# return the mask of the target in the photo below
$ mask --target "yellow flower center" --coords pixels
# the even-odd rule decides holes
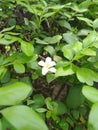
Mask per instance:
[[[45,66],[47,69],[50,67],[50,63],[46,63]]]

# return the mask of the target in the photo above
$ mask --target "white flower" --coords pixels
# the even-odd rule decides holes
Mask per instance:
[[[51,72],[55,73],[56,71],[56,70],[53,66],[57,65],[56,64],[55,61],[51,61],[53,60],[49,57],[47,57],[45,61],[45,62],[41,60],[41,61],[38,62],[39,65],[42,66],[42,74],[45,75],[50,71]]]

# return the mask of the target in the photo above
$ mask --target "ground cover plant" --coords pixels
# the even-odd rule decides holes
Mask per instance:
[[[98,122],[97,124],[98,116],[98,71],[98,4],[98,0],[49,0],[3,0],[5,1],[0,0],[0,130],[68,130],[98,130]]]

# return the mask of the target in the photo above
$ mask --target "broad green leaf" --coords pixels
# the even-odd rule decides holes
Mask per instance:
[[[2,129],[0,129],[1,130],[7,130],[8,128],[12,130],[16,130],[16,128],[11,125],[3,116],[1,119],[2,127]]]
[[[94,1],[88,0],[84,1],[79,4],[79,7],[83,8],[87,8],[94,3],[92,2]]]
[[[80,31],[79,29],[78,36],[87,36],[90,31],[89,29],[81,29]]]
[[[56,54],[55,49],[51,46],[47,46],[43,49],[45,50],[52,56],[54,56]]]
[[[28,96],[32,91],[32,90],[31,86],[28,85],[22,82],[17,82],[13,83],[13,84],[1,87],[0,88],[0,105],[13,105],[17,104],[21,102],[26,98],[28,97]]]
[[[82,92],[85,97],[90,101],[93,103],[94,103],[98,102],[98,90],[96,88],[89,86],[85,86],[87,85],[83,86]]]
[[[64,33],[63,36],[64,41],[65,41],[70,44],[74,44],[73,43],[78,41],[78,39],[76,35],[71,32],[67,32],[69,33]]]
[[[24,73],[25,71],[25,66],[23,64],[16,62],[14,62],[14,65],[13,63],[15,71],[18,73]]]
[[[95,31],[92,31],[83,41],[83,47],[89,47],[89,46],[94,44],[92,43],[96,43],[94,42],[98,41],[98,37],[97,39],[98,35]]]
[[[66,108],[65,104],[60,101],[55,101],[56,105],[55,108],[56,106],[57,111],[57,115],[62,115],[67,112],[67,108]]]
[[[52,37],[45,37],[44,41],[48,43],[49,44],[54,44],[58,42],[62,39],[62,36],[60,35],[56,35]]]
[[[95,50],[88,48],[86,48],[82,50],[81,53],[81,54],[91,56],[96,56],[96,51],[93,51]]]
[[[70,7],[72,9],[77,12],[82,13],[87,11],[88,9],[87,8],[83,8],[82,6],[82,8],[78,6],[75,2],[73,2]]]
[[[57,23],[62,27],[64,27],[70,30],[71,30],[71,25],[65,20],[58,20]]]
[[[76,73],[78,80],[79,78],[79,81],[83,83],[87,83],[87,84],[92,86],[94,81],[98,81],[98,74],[92,70],[87,68],[79,68],[79,70],[78,68]]]
[[[0,44],[3,45],[7,45],[11,44],[16,41],[16,39],[12,39],[8,40],[4,38],[3,38],[1,39],[0,40]]]
[[[88,130],[98,130],[98,102],[96,103],[92,106],[89,116],[88,123]]]
[[[68,107],[71,108],[76,108],[80,106],[82,103],[83,105],[84,100],[84,96],[82,94],[82,87],[80,86],[73,86],[75,87],[71,87],[68,94],[66,102]]]
[[[18,130],[48,130],[48,129],[45,123],[41,117],[32,109],[26,106],[22,105],[19,105],[10,107],[7,108],[2,110],[1,112],[3,116],[4,116],[7,121],[8,119],[8,122]]]
[[[62,49],[64,57],[65,57],[69,60],[71,60],[73,57],[74,56],[74,52],[71,46],[69,45],[65,45]]]
[[[34,53],[34,48],[32,44],[22,40],[20,41],[21,45],[21,48],[24,53],[28,56],[32,56]]]
[[[43,106],[45,102],[43,101],[45,100],[42,94],[36,94],[36,96],[35,94],[33,98],[34,102],[33,108],[39,108]]]
[[[76,52],[74,53],[79,53],[82,49],[82,43],[78,41],[76,42],[72,45],[72,49]]]
[[[59,67],[56,72],[55,76],[57,77],[62,76],[66,76],[74,74],[74,72],[73,65],[69,65],[65,67]]]

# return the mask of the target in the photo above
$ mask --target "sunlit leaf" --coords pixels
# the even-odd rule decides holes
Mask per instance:
[[[18,105],[16,106],[9,107],[7,108],[2,110],[1,112],[3,116],[4,116],[7,121],[8,119],[8,122],[18,130],[42,130],[40,129],[44,130],[48,130],[48,129],[45,123],[41,117],[32,109],[26,106],[22,105]]]
[[[27,97],[28,97],[28,96],[32,90],[31,86],[21,82],[16,82],[12,84],[7,86],[1,87],[0,88],[0,105],[13,105],[17,104],[21,102]]]
[[[96,103],[92,106],[89,116],[88,125],[88,130],[98,130],[98,121],[97,123],[98,119],[98,102]]]
[[[85,97],[90,101],[93,103],[94,103],[98,102],[98,90],[96,88],[89,86],[85,86],[87,85],[83,86],[82,92]]]

